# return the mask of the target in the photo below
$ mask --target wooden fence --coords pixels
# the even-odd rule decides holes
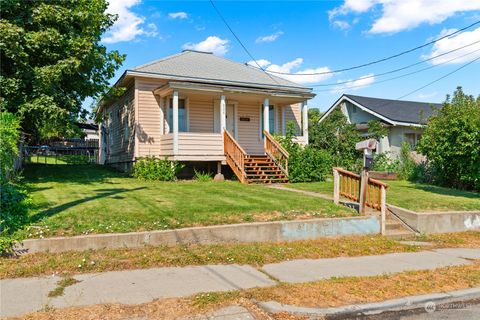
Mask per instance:
[[[334,202],[338,204],[341,196],[359,203],[359,212],[364,213],[365,205],[381,212],[381,231],[383,235],[385,233],[386,213],[386,190],[388,189],[388,185],[378,180],[374,179],[368,177],[368,172],[365,172],[361,175],[339,168],[333,168],[334,182]]]

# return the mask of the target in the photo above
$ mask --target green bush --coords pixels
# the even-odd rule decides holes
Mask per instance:
[[[398,170],[397,169],[398,178],[404,180],[413,180],[417,169],[417,165],[413,158],[411,154],[411,150],[410,146],[407,142],[403,142],[401,148],[400,152]]]
[[[208,182],[212,180],[212,177],[210,173],[203,172],[195,170],[194,171],[194,180],[198,181],[199,182]]]
[[[17,230],[24,226],[28,221],[28,208],[31,202],[25,189],[20,185],[15,184],[11,182],[3,182],[0,187],[0,254],[10,253],[12,249],[12,246],[15,240],[12,234]]]
[[[182,170],[184,166],[176,161],[172,161],[165,159],[164,160],[151,157],[147,157],[138,160],[133,167],[132,175],[139,179],[145,180],[168,181],[172,181],[176,180],[176,175]]]
[[[428,165],[435,183],[455,188],[480,190],[480,95],[476,99],[472,96],[464,94],[460,86],[455,92],[452,98],[448,97],[436,115],[429,118],[421,139],[416,149],[428,158]]]
[[[9,175],[13,172],[15,159],[18,155],[18,143],[20,135],[19,128],[20,130],[20,123],[18,119],[11,113],[7,112],[0,112],[0,180],[3,184],[7,180]]]
[[[393,159],[393,161],[390,157],[390,153],[388,152],[384,152],[386,153],[375,154],[371,170],[375,171],[394,172],[398,172],[399,167],[401,162],[397,159]]]
[[[307,145],[306,147],[297,149],[290,153],[288,169],[289,171],[289,180],[292,182],[305,182],[324,181],[331,173],[333,162],[331,155],[325,150],[320,149]]]

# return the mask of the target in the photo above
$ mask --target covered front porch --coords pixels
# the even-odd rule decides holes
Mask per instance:
[[[297,94],[280,94],[275,91],[213,86],[204,84],[200,85],[182,82],[170,82],[154,91],[160,110],[160,125],[159,156],[180,161],[225,161],[224,131],[227,131],[235,142],[249,155],[265,155],[265,136],[264,131],[273,135],[285,135],[288,123],[293,122],[297,131],[297,139],[299,143],[306,144],[308,140],[308,124],[306,98]]]

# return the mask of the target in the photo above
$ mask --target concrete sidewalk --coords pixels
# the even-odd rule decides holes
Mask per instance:
[[[20,315],[42,309],[47,305],[58,308],[108,303],[140,304],[160,298],[189,296],[201,292],[226,291],[277,285],[273,278],[285,282],[296,283],[314,281],[334,277],[357,276],[371,276],[413,270],[424,270],[456,265],[466,265],[471,263],[468,259],[480,259],[480,249],[440,249],[413,253],[402,253],[374,256],[309,260],[296,260],[266,265],[258,270],[250,266],[230,265],[213,265],[176,268],[159,268],[119,271],[78,275],[73,277],[81,282],[66,288],[62,297],[48,298],[48,293],[55,288],[59,277],[46,277],[0,280],[0,317]]]

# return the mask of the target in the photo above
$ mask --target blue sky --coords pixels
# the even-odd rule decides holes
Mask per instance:
[[[295,73],[328,71],[360,64],[394,54],[420,45],[480,20],[480,0],[349,0],[345,1],[243,1],[215,1],[216,5],[237,35],[259,63],[268,70]],[[115,49],[128,55],[112,84],[124,70],[180,51],[185,48],[202,49],[238,62],[252,61],[220,19],[208,1],[168,1],[112,0],[108,11],[119,15],[119,19],[111,30],[104,35],[103,40],[108,49]],[[349,84],[315,88],[316,97],[309,102],[309,106],[325,110],[343,93],[395,99],[439,77],[480,56],[480,43],[465,48],[404,71],[387,76],[376,76],[380,73],[408,65],[422,60],[480,40],[480,23],[455,37],[448,38],[432,45],[387,62],[339,74],[314,76],[293,75],[289,79],[311,86],[349,80],[356,81]],[[480,60],[447,78],[404,99],[409,100],[440,102],[460,84],[468,94],[480,95]],[[378,82],[394,76],[432,66],[437,65],[426,71],[404,78],[383,83]]]

